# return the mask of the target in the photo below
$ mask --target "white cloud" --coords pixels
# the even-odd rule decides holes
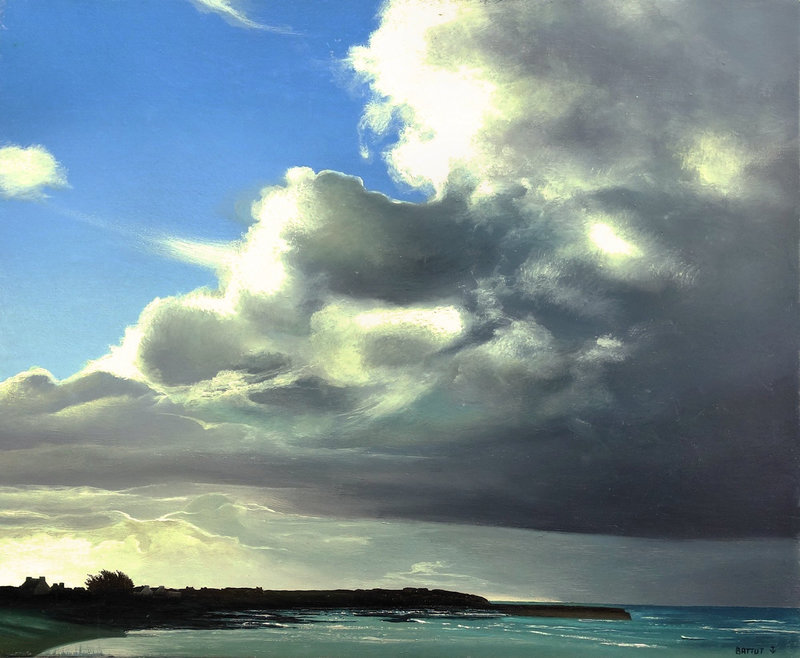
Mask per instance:
[[[449,228],[462,229],[436,205],[429,208],[393,202],[384,196],[366,191],[360,180],[329,172],[316,173],[304,167],[288,170],[285,185],[265,188],[252,210],[255,221],[241,241],[227,245],[209,245],[171,239],[162,243],[172,254],[216,267],[221,282],[218,291],[199,289],[183,296],[153,300],[142,313],[137,326],[127,328],[125,339],[108,356],[90,363],[84,373],[104,370],[148,382],[151,387],[181,403],[204,406],[218,402],[259,413],[264,400],[278,399],[283,392],[317,394],[322,388],[348,392],[353,415],[380,416],[398,412],[422,396],[438,380],[438,367],[429,361],[464,337],[471,319],[446,287],[447,296],[419,302],[389,303],[379,296],[405,278],[429,297],[426,281],[414,281],[425,261],[443,258],[436,251],[459,245],[448,237]],[[288,422],[303,426],[308,418],[296,409]],[[306,414],[331,413],[308,406]],[[361,292],[362,280],[371,287]],[[348,290],[341,295],[330,288]]]
[[[190,0],[200,11],[217,13],[234,26],[263,30],[279,34],[291,35],[296,33],[288,27],[275,26],[259,23],[249,18],[237,5],[240,4],[239,0]]]
[[[7,197],[16,198],[35,198],[41,195],[43,187],[63,187],[67,185],[66,175],[63,168],[49,151],[41,146],[36,145],[25,148],[17,146],[7,146],[0,149],[0,193]]]
[[[565,202],[620,185],[633,189],[681,186],[681,167],[709,194],[735,198],[760,194],[768,178],[764,173],[792,138],[791,127],[776,119],[758,98],[758,79],[745,77],[746,69],[718,70],[725,57],[719,34],[712,35],[687,19],[695,9],[682,2],[659,5],[642,2],[633,9],[622,2],[578,2],[565,11],[544,0],[493,3],[476,0],[394,0],[383,5],[380,25],[366,45],[351,49],[349,63],[373,93],[363,115],[363,126],[377,133],[396,136],[383,154],[398,179],[414,185],[429,185],[440,195],[457,184],[501,191],[517,184],[525,188],[537,207]],[[759,44],[753,59],[768,58],[771,45]],[[592,32],[594,42],[577,36]]]
[[[229,243],[195,241],[173,237],[156,241],[157,248],[164,251],[169,256],[182,261],[214,269],[222,273],[229,267],[233,257],[232,248]]]
[[[386,155],[389,165],[399,178],[415,186],[431,185],[437,192],[441,192],[452,169],[476,158],[474,139],[491,111],[494,86],[471,61],[450,67],[450,63],[431,62],[429,31],[452,22],[463,24],[474,19],[480,21],[482,15],[469,4],[442,0],[437,1],[406,0],[385,4],[382,26],[370,36],[369,46],[353,48],[350,54],[351,65],[369,81],[376,96],[367,107],[363,121],[365,127],[377,132],[386,132],[395,117],[403,122],[399,143]]]
[[[172,415],[196,418],[201,424],[222,420],[257,427],[256,433],[282,433],[284,438],[364,440],[371,435],[370,424],[420,406],[427,397],[447,406],[475,398],[492,401],[466,414],[457,409],[443,413],[431,409],[423,415],[448,419],[452,430],[465,422],[496,419],[510,408],[547,418],[571,404],[575,410],[607,397],[599,378],[605,361],[582,362],[581,376],[599,391],[550,385],[570,376],[582,346],[563,342],[523,312],[504,307],[505,301],[495,294],[491,319],[481,310],[470,311],[463,293],[482,258],[493,268],[501,236],[482,233],[481,224],[492,217],[492,206],[466,211],[464,202],[445,199],[424,204],[399,203],[364,188],[360,179],[298,167],[287,172],[285,183],[265,188],[251,209],[255,221],[241,240],[223,245],[173,239],[161,240],[160,247],[176,257],[213,267],[220,277],[217,290],[199,289],[180,296],[153,300],[107,356],[89,363],[76,381],[104,372],[143,383],[149,395],[135,401],[109,395],[76,402],[37,420],[41,428],[68,424],[70,432],[116,415],[115,427],[127,427],[143,409],[153,436],[168,426],[162,415],[168,404]],[[580,214],[559,226],[558,258],[564,262],[596,259],[599,249],[586,236],[585,219]],[[535,267],[524,268],[515,287],[535,298],[547,296],[533,290],[542,286],[563,301],[568,296],[559,281],[536,275]],[[488,322],[504,323],[476,342],[470,333]],[[187,436],[199,441],[197,428],[186,425]],[[529,395],[539,395],[536,405],[525,403]],[[412,432],[404,441],[422,440]],[[51,383],[59,392],[68,385]],[[604,301],[592,302],[599,311]],[[594,367],[596,376],[584,376]]]

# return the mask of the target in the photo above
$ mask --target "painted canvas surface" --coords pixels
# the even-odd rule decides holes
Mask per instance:
[[[290,589],[430,587],[474,593],[491,599],[663,606],[799,607],[798,523],[798,3],[792,0],[305,0],[282,2],[223,0],[5,0],[0,13],[0,585],[20,585],[28,575],[77,587],[100,569],[122,570],[140,585]]]

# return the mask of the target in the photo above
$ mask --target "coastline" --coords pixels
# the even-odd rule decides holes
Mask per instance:
[[[153,628],[227,628],[232,622],[227,613],[258,610],[281,613],[291,619],[291,611],[346,609],[366,613],[393,610],[473,611],[477,613],[533,617],[553,617],[618,620],[630,620],[630,614],[622,607],[543,603],[538,604],[506,603],[493,603],[483,597],[459,592],[428,588],[331,590],[265,590],[258,588],[193,589],[169,590],[144,596],[127,593],[112,593],[94,594],[81,589],[62,589],[43,595],[33,595],[12,587],[0,587],[0,609],[25,610],[42,614],[59,621],[122,630],[139,630]]]
[[[49,647],[46,641],[14,651],[0,651],[0,655],[93,656],[99,657],[136,656],[151,658],[240,658],[245,655],[261,658],[310,658],[314,656],[363,656],[369,658],[404,655],[434,658],[469,655],[478,658],[547,656],[551,658],[645,656],[652,658],[671,656],[723,658],[745,648],[764,648],[763,654],[770,655],[773,646],[777,656],[797,655],[800,639],[797,622],[800,610],[763,608],[625,605],[632,615],[632,621],[518,617],[485,610],[435,609],[320,609],[230,612],[219,615],[233,623],[219,628],[178,628],[164,627],[103,634],[99,627],[66,625],[40,613],[27,615],[30,629],[50,630]],[[16,629],[21,616],[0,608],[0,639],[4,616],[7,628]],[[79,630],[86,634],[96,630],[97,640],[70,638],[70,632]]]
[[[351,590],[264,590],[260,588],[195,589],[190,587],[181,590],[140,588],[136,591],[94,593],[82,588],[66,588],[60,586],[37,592],[30,581],[24,587],[0,587],[0,655],[31,656],[72,641],[124,636],[128,631],[159,630],[216,630],[241,628],[249,613],[265,613],[277,624],[306,625],[306,614],[334,610],[345,610],[357,616],[390,616],[389,621],[406,621],[405,617],[422,614],[453,615],[462,617],[510,616],[618,620],[631,620],[630,614],[624,608],[579,605],[495,603],[476,595],[437,589],[422,588]],[[14,633],[3,633],[3,616],[13,629]]]

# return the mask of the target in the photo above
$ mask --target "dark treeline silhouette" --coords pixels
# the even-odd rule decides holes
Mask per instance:
[[[481,614],[598,619],[631,619],[623,608],[550,604],[494,604],[481,596],[445,590],[411,587],[395,590],[380,589],[292,590],[265,590],[261,588],[196,588],[171,589],[163,587],[136,586],[125,573],[103,570],[97,575],[87,578],[86,587],[66,588],[61,583],[50,588],[43,577],[29,578],[19,587],[0,587],[0,608],[35,610],[61,621],[127,630],[154,628],[227,628],[236,620],[226,613],[242,611],[267,611],[275,615],[298,621],[291,613],[323,610],[344,609],[365,614],[394,614],[405,611],[475,612]]]
[[[134,584],[132,579],[121,571],[114,572],[106,570],[102,570],[98,575],[90,575],[85,582],[87,590],[92,593],[121,593],[132,592],[134,588]]]

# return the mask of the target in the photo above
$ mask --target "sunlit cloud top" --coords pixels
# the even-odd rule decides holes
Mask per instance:
[[[387,132],[398,119],[402,124],[399,141],[387,155],[388,164],[400,179],[415,186],[429,186],[441,193],[452,169],[475,159],[478,155],[473,139],[492,111],[494,84],[482,76],[481,70],[468,64],[456,65],[431,53],[430,30],[453,21],[465,22],[480,16],[466,4],[444,0],[433,2],[406,0],[385,5],[382,27],[372,34],[368,47],[352,48],[350,55],[351,64],[371,85],[375,97],[367,106],[363,121],[365,127],[378,133]]]

